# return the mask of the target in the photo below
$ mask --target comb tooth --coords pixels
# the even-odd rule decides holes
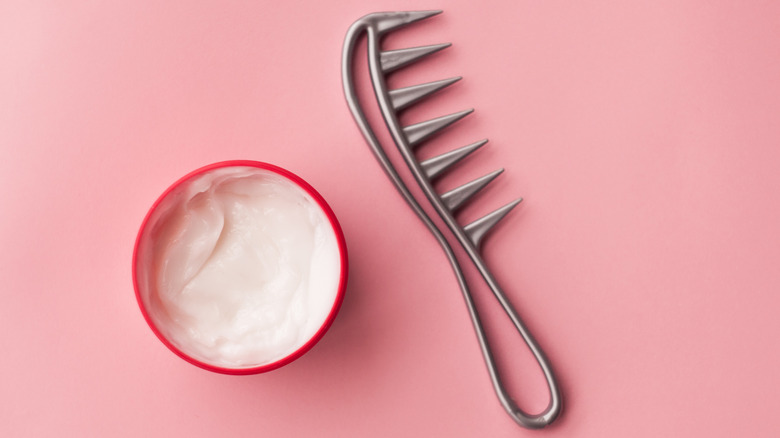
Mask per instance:
[[[413,147],[418,145],[426,139],[436,133],[466,116],[474,111],[473,109],[463,111],[440,117],[408,126],[403,128],[404,133],[411,147]]]
[[[420,163],[422,169],[430,181],[433,180],[440,176],[452,166],[488,142],[485,138],[484,140],[459,148],[435,157],[431,158]]]
[[[421,58],[449,47],[450,43],[441,44],[417,47],[395,50],[385,51],[381,52],[380,56],[381,68],[383,72],[388,73],[398,69],[416,61]]]
[[[407,25],[442,13],[442,10],[432,10],[430,11],[414,11],[396,12],[388,13],[381,17],[376,23],[377,28],[380,33],[382,33],[402,27]]]
[[[477,193],[502,173],[505,169],[499,169],[489,174],[464,184],[441,195],[442,200],[450,211],[455,212]]]
[[[427,83],[394,90],[390,91],[389,94],[393,107],[398,111],[403,109],[419,101],[433,93],[450,85],[462,79],[462,77],[455,77],[453,78]]]
[[[523,200],[521,198],[500,208],[465,226],[463,229],[476,248],[479,248],[482,240],[492,227],[494,226],[514,208],[518,204]]]

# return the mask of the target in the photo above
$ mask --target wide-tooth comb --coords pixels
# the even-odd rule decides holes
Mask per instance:
[[[484,236],[523,199],[518,199],[462,227],[454,217],[456,212],[501,173],[502,169],[462,185],[443,194],[438,194],[431,183],[488,141],[483,140],[420,162],[415,155],[415,150],[436,134],[474,111],[467,110],[407,126],[400,126],[398,112],[444,88],[458,81],[460,77],[392,90],[388,89],[385,78],[390,73],[450,46],[448,43],[396,50],[381,50],[381,37],[388,32],[441,13],[441,11],[373,12],[357,20],[347,32],[342,57],[342,81],[348,105],[361,131],[376,157],[400,193],[441,245],[454,270],[469,311],[494,389],[503,407],[518,424],[533,429],[545,427],[557,418],[562,408],[561,394],[549,361],[489,271],[479,252]],[[357,42],[365,33],[367,40],[369,74],[385,124],[405,162],[427,199],[453,234],[501,305],[535,358],[545,377],[550,395],[548,406],[539,414],[527,414],[517,406],[504,387],[469,287],[460,264],[447,240],[413,195],[392,164],[360,105],[354,83],[352,70]]]

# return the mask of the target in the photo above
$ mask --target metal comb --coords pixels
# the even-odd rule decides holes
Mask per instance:
[[[461,79],[457,77],[389,91],[385,77],[390,73],[451,45],[441,44],[395,50],[381,50],[382,36],[407,25],[437,15],[443,11],[372,12],[358,20],[348,29],[342,53],[342,81],[347,103],[358,126],[374,154],[397,189],[439,242],[451,264],[464,297],[494,389],[504,409],[521,426],[533,429],[545,427],[557,418],[562,408],[561,394],[549,361],[490,272],[479,252],[484,236],[523,199],[512,202],[463,227],[454,218],[460,208],[501,173],[503,168],[442,194],[436,193],[432,183],[461,160],[487,143],[486,139],[423,161],[417,161],[415,150],[434,135],[472,112],[467,110],[408,126],[401,126],[398,116],[400,111]],[[427,199],[463,248],[534,356],[545,377],[550,395],[548,406],[540,414],[529,414],[520,409],[512,399],[503,384],[476,306],[460,264],[446,238],[423,209],[399,175],[376,136],[358,100],[352,71],[357,41],[366,34],[369,73],[379,108],[385,124],[405,162]]]

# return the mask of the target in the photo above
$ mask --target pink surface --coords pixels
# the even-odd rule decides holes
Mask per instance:
[[[778,436],[779,397],[780,175],[780,5],[773,2],[706,1],[614,2],[381,2],[358,0],[329,4],[299,1],[247,4],[220,2],[0,2],[0,276],[3,302],[0,306],[0,436],[548,436],[553,437]],[[350,255],[350,282],[341,312],[323,340],[298,361],[268,374],[240,377],[213,374],[192,366],[168,351],[146,326],[134,298],[130,271],[133,242],[148,207],[171,182],[204,164],[227,159],[255,159],[281,165],[306,179],[328,200],[344,228]],[[404,116],[408,122],[473,106],[478,111],[421,151],[423,157],[488,136],[492,143],[441,183],[443,189],[501,166],[508,172],[462,215],[467,221],[520,195],[527,199],[486,244],[485,257],[550,357],[562,381],[566,408],[558,423],[543,432],[522,431],[503,413],[490,387],[461,295],[439,246],[396,193],[366,147],[344,103],[338,66],[345,29],[361,15],[375,10],[445,8],[445,14],[387,40],[391,47],[451,41],[454,47],[393,78],[396,86],[461,74],[465,80]],[[532,411],[545,405],[545,389],[527,356],[520,356],[513,376],[518,402]]]

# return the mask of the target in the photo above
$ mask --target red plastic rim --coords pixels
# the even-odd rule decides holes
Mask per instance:
[[[244,160],[231,160],[211,164],[198,169],[184,176],[170,186],[154,203],[146,215],[142,223],[134,246],[132,270],[134,288],[137,301],[144,318],[151,329],[161,342],[177,355],[191,364],[213,372],[235,375],[245,375],[263,373],[283,366],[297,359],[309,350],[322,338],[333,322],[343,302],[348,274],[348,263],[346,243],[343,232],[335,215],[322,196],[309,184],[304,180],[290,171],[274,165],[258,161]],[[318,331],[303,345],[295,351],[282,359],[266,364],[253,367],[237,368],[229,368],[212,365],[194,358],[183,352],[165,337],[155,324],[145,306],[139,288],[138,276],[139,254],[139,245],[145,229],[152,214],[172,190],[192,178],[212,170],[225,167],[254,167],[275,173],[291,181],[301,188],[313,198],[325,214],[331,225],[336,238],[340,257],[340,273],[337,294],[330,312]]]

